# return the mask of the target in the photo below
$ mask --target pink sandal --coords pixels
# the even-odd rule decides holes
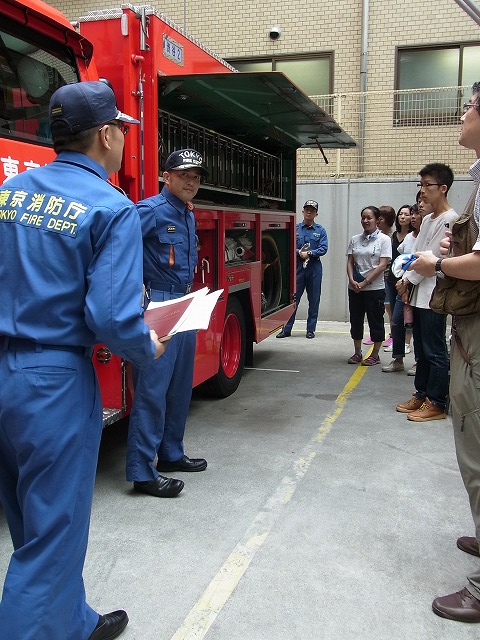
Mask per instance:
[[[358,363],[362,362],[362,355],[361,353],[359,354],[355,354],[350,357],[347,362],[350,364],[360,364]]]
[[[364,360],[360,363],[364,366],[373,366],[379,364],[380,364],[380,357],[371,355]]]

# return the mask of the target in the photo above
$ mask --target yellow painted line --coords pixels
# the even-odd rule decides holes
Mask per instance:
[[[353,374],[335,401],[335,409],[324,421],[313,438],[307,445],[299,458],[293,462],[287,475],[283,477],[276,489],[256,516],[252,523],[220,569],[186,617],[182,625],[170,640],[202,640],[229,599],[248,568],[256,553],[266,541],[271,530],[281,514],[284,506],[291,500],[299,483],[307,472],[321,445],[344,409],[350,395],[357,386],[369,367],[357,366]]]

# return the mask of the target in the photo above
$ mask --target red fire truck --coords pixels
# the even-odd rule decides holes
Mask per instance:
[[[48,102],[53,91],[64,83],[105,78],[114,89],[120,109],[138,118],[141,124],[125,140],[124,164],[117,180],[134,202],[161,190],[163,160],[175,149],[191,147],[202,153],[209,173],[196,198],[195,217],[200,250],[193,288],[224,289],[213,314],[209,330],[198,332],[194,383],[208,393],[225,398],[237,389],[245,363],[252,364],[253,345],[277,331],[293,312],[292,298],[295,287],[295,197],[296,149],[313,146],[319,150],[354,146],[354,142],[335,122],[284,75],[276,72],[240,73],[153,8],[124,5],[122,9],[92,12],[73,26],[60,12],[37,0],[0,0],[0,183],[17,173],[51,161],[53,156],[48,125]],[[105,425],[127,414],[132,400],[127,364],[99,344],[93,358],[101,383]]]

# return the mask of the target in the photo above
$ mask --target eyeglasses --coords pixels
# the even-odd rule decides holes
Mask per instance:
[[[420,188],[426,188],[434,186],[442,186],[442,183],[417,183],[417,187]]]
[[[477,107],[479,106],[475,103],[466,103],[464,104],[463,105],[463,114],[464,114],[472,107],[478,108]]]
[[[118,120],[113,120],[106,123],[99,128],[98,131],[102,131],[103,128],[107,125],[111,125],[115,126],[121,130],[124,136],[128,134],[129,128],[130,127],[123,122]]]

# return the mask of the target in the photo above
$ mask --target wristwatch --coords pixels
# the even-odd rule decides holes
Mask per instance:
[[[307,254],[310,258],[312,255],[312,251],[308,251]]]
[[[441,268],[441,264],[444,258],[443,257],[439,257],[435,265],[435,269],[436,277],[440,279],[446,278],[445,277],[445,275]]]

